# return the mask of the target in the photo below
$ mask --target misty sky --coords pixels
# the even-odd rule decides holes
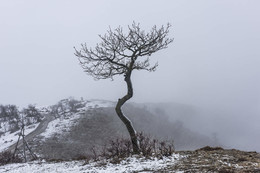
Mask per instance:
[[[230,119],[237,119],[236,123],[241,122],[258,130],[260,120],[259,116],[260,110],[260,82],[259,78],[260,66],[260,1],[254,0],[210,0],[199,0],[195,1],[181,0],[164,0],[160,1],[150,0],[133,0],[129,1],[115,0],[97,0],[93,1],[83,0],[46,0],[42,1],[28,0],[8,0],[0,2],[0,104],[15,104],[21,107],[29,104],[48,105],[53,104],[62,99],[71,96],[78,98],[116,100],[126,92],[126,87],[122,77],[117,77],[114,81],[106,80],[94,81],[91,76],[86,75],[78,64],[78,60],[74,55],[74,46],[79,48],[82,42],[93,48],[100,40],[98,34],[104,34],[109,27],[114,28],[120,25],[125,27],[134,21],[139,22],[143,29],[148,30],[154,25],[164,25],[168,22],[172,24],[170,35],[175,41],[166,49],[154,54],[151,59],[159,62],[158,70],[152,73],[137,71],[133,74],[134,95],[133,102],[178,102],[197,106],[203,108],[225,111]]]

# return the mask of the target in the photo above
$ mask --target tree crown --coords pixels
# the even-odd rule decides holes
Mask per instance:
[[[128,27],[128,33],[125,34],[120,26],[113,31],[110,27],[106,34],[102,36],[100,34],[101,42],[94,48],[88,48],[86,44],[81,44],[81,48],[78,50],[74,47],[75,51],[75,55],[78,57],[80,64],[86,73],[94,77],[94,79],[105,79],[109,78],[113,79],[113,76],[118,75],[124,74],[125,75],[130,73],[134,70],[140,70],[155,71],[158,64],[150,65],[149,58],[152,54],[162,49],[164,49],[174,40],[167,37],[171,25],[167,23],[166,27],[162,26],[159,28],[153,26],[150,32],[146,32],[140,29],[140,25],[133,22],[133,24]]]

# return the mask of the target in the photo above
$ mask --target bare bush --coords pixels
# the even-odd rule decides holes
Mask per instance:
[[[173,142],[165,141],[163,141],[159,143],[159,147],[160,155],[164,156],[168,156],[172,155],[174,151],[174,147]]]
[[[155,155],[157,151],[156,150],[156,143],[158,143],[158,140],[152,139],[148,136],[144,135],[141,131],[141,133],[138,133],[138,139],[141,151],[144,156],[150,156],[154,153]]]
[[[106,154],[107,152],[107,157],[112,158],[110,157],[115,158],[115,157],[122,158],[127,157],[131,155],[132,153],[132,145],[130,140],[121,138],[122,139],[117,138],[116,140],[111,140],[110,143],[106,149],[107,150]]]
[[[1,152],[0,155],[0,165],[2,165],[10,163],[20,163],[24,160],[19,156],[17,155],[13,155],[10,151],[3,151],[5,152]]]
[[[100,158],[112,159],[112,161],[117,161],[114,163],[116,163],[121,159],[131,156],[134,154],[132,144],[130,139],[120,138],[116,138],[118,139],[112,140],[106,145],[102,148],[102,151],[97,151],[95,147],[92,147],[91,150],[93,154],[93,159],[96,160]],[[156,157],[160,158],[164,156],[169,156],[173,154],[174,152],[174,147],[173,142],[168,141],[164,140],[165,141],[160,141],[156,139],[154,139],[150,136],[146,135],[145,134],[141,132],[142,133],[137,133],[138,140],[140,147],[140,154],[146,157]],[[100,155],[97,154],[100,153]]]

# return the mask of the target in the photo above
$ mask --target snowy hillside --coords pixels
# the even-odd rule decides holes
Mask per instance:
[[[69,160],[70,159],[74,159],[83,155],[87,157],[92,154],[90,150],[93,146],[100,148],[111,140],[123,136],[128,137],[127,131],[125,127],[114,112],[115,102],[100,100],[76,100],[72,98],[60,100],[57,104],[49,106],[36,106],[35,109],[42,114],[39,115],[45,117],[41,119],[40,128],[36,131],[34,136],[31,136],[29,142],[38,156],[43,158]],[[145,133],[160,139],[174,140],[174,145],[176,150],[190,149],[194,149],[208,145],[214,145],[214,141],[207,137],[191,131],[184,126],[179,122],[169,121],[168,117],[162,113],[164,111],[157,111],[156,113],[152,113],[143,106],[135,106],[138,104],[128,104],[123,107],[124,111],[129,117],[135,126],[137,131]],[[5,144],[2,148],[7,148],[9,144]]]
[[[20,130],[17,131],[12,133],[9,131],[3,134],[0,138],[0,152],[4,151],[6,149],[10,146],[17,142],[19,136]],[[38,127],[39,123],[35,123],[37,124],[28,125],[30,126],[25,126],[25,135],[29,134],[30,133],[36,129]]]
[[[0,117],[0,152],[6,150],[10,146],[17,142],[20,131],[21,122],[21,118],[25,119],[24,120],[25,126],[25,135],[29,134],[35,130],[39,126],[40,122],[43,123],[44,117],[49,116],[54,117],[48,124],[47,128],[40,135],[44,139],[49,138],[55,134],[61,134],[69,130],[71,126],[75,124],[78,118],[88,110],[96,108],[114,106],[114,102],[99,100],[84,100],[78,101],[71,98],[59,101],[57,105],[49,106],[35,106],[29,105],[30,111],[32,110],[38,114],[37,116],[39,116],[38,121],[34,120],[38,117],[33,117],[27,116],[23,111],[29,109],[25,109],[22,111],[19,111],[16,106],[12,105],[2,106],[1,104]],[[4,117],[7,108],[11,108],[15,110],[12,114],[8,114]],[[17,130],[12,130],[14,125]],[[9,117],[12,117],[11,121]]]
[[[49,123],[47,129],[40,135],[43,136],[45,138],[49,138],[55,134],[57,134],[59,135],[70,130],[71,127],[76,124],[78,119],[79,119],[82,114],[85,114],[85,112],[91,109],[97,108],[108,107],[113,107],[114,105],[114,103],[110,101],[98,100],[82,100],[78,103],[82,106],[77,107],[74,112],[71,112],[69,105],[68,107],[70,101],[69,99],[65,99],[58,103],[63,105],[63,106],[62,110],[59,110],[58,114],[58,118],[57,118]]]
[[[49,152],[53,156],[52,159],[68,159],[72,156],[76,158],[82,151],[85,155],[89,155],[89,148],[96,146],[102,147],[106,143],[115,138],[124,136],[128,136],[127,132],[123,124],[115,114],[114,108],[115,106],[115,102],[100,100],[76,100],[72,98],[60,100],[57,104],[49,106],[31,106],[29,110],[36,110],[39,114],[40,119],[40,129],[38,129],[34,136],[30,137],[30,141],[35,151],[41,156]],[[215,145],[209,138],[193,132],[186,128],[179,122],[171,122],[163,112],[163,111],[152,113],[143,106],[134,106],[137,104],[127,104],[123,108],[125,112],[133,122],[137,131],[146,133],[161,139],[165,139],[174,140],[175,148],[179,150],[188,149],[194,149],[208,145]],[[4,135],[0,136],[0,143],[2,140],[1,150],[5,149],[16,141],[14,134],[18,134],[19,128],[13,133],[7,131]],[[31,123],[35,128],[39,125],[38,121],[37,123]],[[33,131],[33,129],[28,130],[26,129],[27,134]],[[76,152],[70,148],[76,148],[78,152]],[[65,155],[60,155],[61,151],[64,154]],[[65,149],[67,152],[63,152]],[[58,158],[55,156],[61,156]]]
[[[127,136],[127,132],[122,123],[116,115],[114,110],[115,102],[99,100],[77,100],[69,98],[62,100],[54,105],[46,107],[30,107],[42,113],[38,117],[43,117],[40,122],[34,123],[30,119],[35,120],[38,116],[28,119],[31,125],[26,125],[25,131],[26,135],[30,133],[29,144],[40,159],[26,163],[18,163],[8,164],[0,166],[0,173],[22,173],[26,172],[39,173],[54,173],[59,172],[64,173],[68,172],[75,173],[91,172],[96,173],[149,172],[214,172],[241,172],[260,171],[260,157],[259,153],[253,152],[244,152],[236,150],[225,150],[219,147],[215,148],[208,147],[193,151],[176,151],[168,157],[161,156],[153,157],[133,156],[115,160],[99,157],[94,161],[93,151],[91,152],[93,145],[97,149],[101,149],[109,141],[118,137]],[[175,146],[180,146],[189,148],[212,144],[208,138],[195,133],[186,128],[177,122],[171,122],[159,111],[155,114],[151,113],[144,107],[139,107],[129,104],[124,107],[124,111],[132,121],[138,131],[142,131],[161,138],[162,139],[173,137]],[[0,152],[5,150],[17,141],[19,130],[13,132],[7,131],[0,136]]]

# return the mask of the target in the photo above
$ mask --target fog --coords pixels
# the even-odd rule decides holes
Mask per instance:
[[[176,0],[153,1],[149,0],[138,1],[134,0],[130,1],[110,0],[85,1],[81,0],[71,1],[66,0],[24,1],[14,0],[1,2],[0,11],[0,104],[15,104],[22,107],[32,103],[39,105],[49,105],[69,96],[112,100],[116,100],[125,93],[126,87],[122,77],[117,77],[114,81],[106,80],[95,81],[84,73],[74,55],[74,46],[79,47],[81,43],[86,43],[91,47],[95,46],[100,40],[98,34],[104,34],[109,27],[114,28],[118,26],[126,27],[134,21],[139,22],[143,29],[148,30],[154,25],[173,24],[169,36],[174,38],[174,42],[166,49],[154,54],[151,59],[159,63],[158,71],[152,73],[135,71],[133,75],[134,95],[132,102],[162,102],[167,103],[172,102],[187,105],[194,109],[194,114],[183,117],[178,117],[187,127],[209,136],[216,132],[218,139],[227,146],[247,150],[255,150],[260,151],[260,82],[259,78],[260,66],[260,33],[260,1],[254,0],[249,1],[243,0],[213,1],[201,0],[196,1]]]

